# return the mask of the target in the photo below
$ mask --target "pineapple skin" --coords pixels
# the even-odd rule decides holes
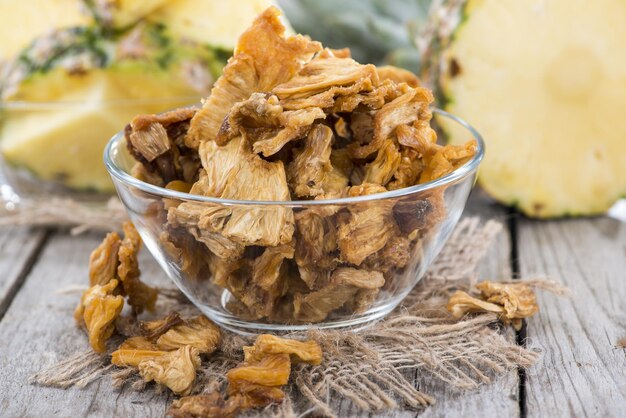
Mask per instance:
[[[564,9],[582,7],[569,1],[537,1],[530,5],[527,1],[514,4],[514,0],[469,0],[461,11],[463,17],[439,57],[441,61],[438,83],[440,102],[444,109],[465,119],[484,136],[487,146],[486,156],[480,170],[478,182],[491,196],[533,218],[548,218],[601,215],[626,193],[626,124],[618,109],[626,108],[623,91],[613,82],[626,77],[626,60],[616,63],[593,51],[597,45],[581,44],[575,36],[561,33],[553,40],[546,31],[546,24],[556,25],[571,16],[557,8],[559,2]],[[512,33],[521,26],[517,19],[528,19],[530,14],[530,19],[523,34],[534,49],[532,54],[510,38],[510,32],[489,22],[505,21]],[[626,8],[616,0],[601,0],[609,14],[612,28],[626,26]],[[609,43],[626,36],[624,30],[621,35],[604,32],[585,34]],[[467,139],[451,125],[443,127],[450,142],[459,143]],[[532,63],[533,71],[525,64]]]

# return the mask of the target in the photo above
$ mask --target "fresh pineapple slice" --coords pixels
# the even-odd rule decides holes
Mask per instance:
[[[148,16],[148,20],[166,25],[173,35],[200,43],[209,44],[216,47],[231,51],[233,50],[240,34],[249,27],[256,16],[271,6],[276,6],[276,2],[272,0],[171,0]]]
[[[22,54],[14,69],[16,81],[0,87],[5,103],[0,108],[0,151],[7,163],[30,172],[40,179],[58,182],[73,189],[112,190],[112,185],[102,162],[102,153],[106,141],[138,113],[154,113],[197,102],[207,94],[216,75],[207,72],[216,60],[209,48],[178,43],[169,38],[161,26],[144,26],[115,39],[102,39],[94,29],[86,28],[69,29],[39,40]]]
[[[25,107],[7,105],[0,117],[0,149],[6,162],[16,167],[28,170],[39,179],[59,183],[76,190],[112,191],[113,187],[102,161],[103,149],[109,138],[124,127],[136,114],[160,112],[172,108],[193,104],[196,91],[184,82],[175,80],[165,71],[160,72],[138,65],[135,69],[115,67],[103,69],[94,69],[83,75],[69,75],[64,69],[56,69],[32,79],[19,92],[18,97],[34,98],[43,104],[30,103]],[[132,92],[142,92],[139,97]],[[66,89],[66,94],[57,94]]]
[[[465,19],[453,36],[451,44],[443,54],[444,70],[440,82],[445,99],[445,109],[465,119],[482,133],[487,143],[487,152],[479,176],[481,185],[498,200],[517,207],[527,215],[540,218],[604,213],[619,197],[626,195],[626,95],[624,91],[626,76],[626,56],[622,53],[626,32],[626,2],[622,0],[596,0],[591,8],[587,0],[470,0],[464,11]],[[450,128],[449,133],[453,142],[460,143],[468,138]]]
[[[35,38],[47,32],[52,29],[56,29],[84,24],[88,22],[89,18],[86,14],[81,12],[81,0],[0,0],[0,60],[9,60],[29,44]]]
[[[146,16],[154,10],[168,2],[168,0],[83,0],[88,9],[90,10],[98,22],[107,27],[120,28],[126,28],[130,26]]]

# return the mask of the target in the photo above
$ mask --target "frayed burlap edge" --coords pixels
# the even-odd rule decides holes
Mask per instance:
[[[315,339],[323,347],[324,361],[320,366],[299,365],[294,367],[287,392],[290,398],[280,406],[260,413],[278,416],[294,416],[312,412],[327,416],[336,416],[330,400],[338,396],[350,400],[356,407],[365,412],[403,408],[418,409],[433,404],[438,394],[426,394],[416,388],[406,376],[423,376],[442,383],[448,388],[459,391],[473,390],[512,370],[530,367],[539,359],[539,352],[518,345],[508,336],[494,314],[475,315],[458,320],[452,319],[445,309],[449,296],[458,289],[469,290],[476,281],[475,272],[478,264],[502,228],[500,223],[492,221],[483,224],[476,218],[465,218],[458,225],[447,244],[425,277],[396,310],[383,320],[358,331],[314,331],[294,333],[289,337]],[[109,376],[113,385],[121,390],[145,390],[147,386],[132,369],[119,369],[110,365],[108,356],[100,356],[88,350],[77,354],[32,376],[31,383],[62,388],[83,387],[98,379]],[[192,393],[205,393],[224,389],[226,371],[242,360],[242,346],[251,343],[250,339],[225,331],[221,349],[203,361]],[[162,292],[160,312],[175,310],[191,313],[195,309],[174,291]],[[566,293],[561,285],[542,279],[526,280],[530,286],[560,294]]]
[[[121,225],[128,217],[123,205],[117,197],[112,197],[106,202],[80,202],[70,198],[16,198],[20,200],[9,205],[0,199],[0,216],[0,226],[45,226],[59,228],[70,228],[71,235],[77,235],[89,231],[103,231],[108,232],[113,228],[121,229]]]

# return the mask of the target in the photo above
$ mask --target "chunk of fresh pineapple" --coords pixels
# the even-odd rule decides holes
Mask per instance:
[[[120,29],[126,28],[130,26],[146,16],[154,10],[168,2],[168,0],[82,0],[100,24],[106,26]]]
[[[136,115],[143,113],[155,113],[193,103],[196,91],[181,80],[177,81],[165,71],[158,71],[138,65],[135,69],[114,67],[103,69],[94,69],[85,74],[71,75],[61,69],[56,69],[32,79],[19,92],[19,97],[35,98],[43,104],[32,103],[24,107],[12,107],[10,102],[0,116],[0,149],[6,162],[16,167],[28,170],[39,179],[56,182],[77,190],[112,191],[113,187],[102,161],[103,149],[108,140]],[[133,92],[141,92],[141,99],[133,101]],[[52,94],[53,103],[46,103],[47,92]],[[65,89],[67,93],[58,95]]]
[[[531,217],[573,216],[603,213],[620,197],[626,195],[626,93],[626,57],[623,53],[623,44],[626,37],[626,3],[622,0],[596,0],[592,6],[585,0],[470,0],[464,11],[465,18],[452,37],[452,42],[443,54],[445,67],[440,82],[445,98],[445,109],[465,119],[482,133],[487,143],[487,153],[478,178],[483,187],[498,200],[517,207]],[[452,142],[463,142],[468,138],[449,128]]]
[[[249,27],[255,17],[267,8],[277,4],[274,0],[170,0],[147,17],[148,20],[166,25],[173,35],[193,41],[210,45],[227,50],[233,50],[240,34]]]
[[[216,75],[209,72],[215,57],[208,48],[189,44],[182,45],[169,38],[161,26],[144,26],[114,39],[105,39],[98,36],[97,30],[88,28],[72,28],[39,40],[24,52],[14,68],[15,77],[9,77],[13,82],[0,88],[6,102],[0,109],[0,149],[6,162],[14,166],[31,171],[38,179],[55,181],[75,189],[112,190],[112,185],[102,162],[102,151],[107,140],[137,114],[158,112],[196,102],[209,92],[212,80]]]
[[[86,14],[81,12],[80,4],[82,0],[0,0],[0,61],[13,58],[17,53],[30,44],[33,39],[51,30],[84,24],[88,22],[89,18]]]

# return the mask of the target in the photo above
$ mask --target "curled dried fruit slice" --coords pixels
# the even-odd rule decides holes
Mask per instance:
[[[304,341],[305,342],[282,338],[268,334],[264,334],[257,337],[253,347],[244,347],[245,361],[250,362],[257,361],[267,354],[289,354],[292,362],[293,363],[303,362],[315,365],[319,365],[322,360],[322,350],[318,343],[312,340]]]
[[[124,238],[121,243],[118,253],[119,265],[117,269],[117,273],[123,286],[124,292],[128,297],[129,303],[137,313],[141,313],[145,308],[153,312],[158,294],[157,290],[139,281],[140,274],[137,255],[141,247],[141,239],[132,223],[126,221],[123,225],[124,234]]]
[[[466,313],[481,312],[488,312],[501,313],[505,310],[501,306],[493,303],[487,302],[471,296],[463,291],[457,291],[451,297],[447,305],[447,310],[456,318],[462,318]]]
[[[511,319],[516,319],[529,317],[537,313],[539,309],[536,300],[535,294],[531,288],[527,285],[522,283],[505,284],[488,281],[484,281],[476,285],[476,288],[480,290],[483,297],[489,302],[496,303],[503,306],[506,318]]]
[[[104,286],[95,285],[84,292],[80,302],[74,313],[76,321],[87,329],[90,344],[95,351],[101,353],[106,350],[105,343],[111,336],[115,328],[115,321],[122,311],[124,301],[121,296],[112,296],[118,285],[118,281],[114,279]]]
[[[342,259],[357,266],[361,264],[367,257],[382,249],[390,238],[397,234],[397,226],[392,215],[393,202],[381,201],[373,202],[360,202],[351,206],[347,215],[338,219],[338,243]],[[387,191],[383,186],[368,183],[364,183],[359,186],[350,187],[347,193],[349,197],[363,196]]]
[[[238,389],[239,393],[230,396],[227,403],[233,406],[237,406],[239,410],[263,407],[273,404],[281,403],[285,397],[285,393],[280,389],[276,387],[272,387],[243,383]]]
[[[529,286],[523,283],[496,283],[489,281],[484,281],[475,286],[481,291],[481,296],[484,300],[473,297],[462,291],[457,291],[450,299],[447,306],[448,311],[456,318],[460,318],[465,314],[471,312],[491,312],[498,313],[502,321],[506,324],[511,323],[518,331],[521,327],[522,323],[521,319],[529,317],[535,314],[539,310],[536,300],[535,294]]]
[[[290,358],[288,354],[268,354],[258,361],[250,365],[246,363],[228,371],[227,376],[229,384],[229,392],[234,393],[239,392],[238,388],[250,383],[265,386],[281,386],[287,384],[289,378],[291,366]]]
[[[175,351],[165,353],[165,354],[146,359],[138,363],[139,373],[146,382],[154,381],[164,385],[171,389],[174,393],[184,395],[190,392],[196,377],[196,370],[200,364],[200,359],[198,351],[195,347],[188,346],[184,346]]]
[[[231,417],[238,411],[240,402],[226,401],[219,392],[214,392],[207,395],[186,396],[174,401],[166,414],[174,418],[194,418],[217,417]]]
[[[124,347],[125,342],[120,348],[112,353],[111,363],[120,367],[138,367],[141,362],[154,359],[168,354],[168,352],[159,350],[157,347],[145,340],[146,344],[142,347],[143,344],[137,344],[137,347],[130,347],[138,342],[134,342]]]
[[[471,159],[476,152],[477,146],[476,141],[470,141],[462,145],[448,145],[439,148],[431,158],[424,158],[426,165],[420,176],[419,183],[425,183],[440,178],[461,166]]]
[[[156,339],[169,330],[173,327],[183,323],[183,321],[178,312],[172,312],[163,318],[158,320],[148,321],[142,321],[140,325],[142,333],[146,338],[151,339]]]
[[[186,321],[170,329],[158,338],[157,345],[160,349],[167,350],[173,350],[183,346],[191,346],[198,350],[199,353],[212,353],[217,347],[221,338],[221,334],[219,328],[211,321],[203,316],[199,316]]]
[[[121,242],[119,235],[114,232],[110,232],[105,238],[101,244],[91,253],[89,261],[89,272],[90,286],[99,285],[106,285],[110,280],[116,276],[117,267],[119,263],[118,260],[118,253]]]

